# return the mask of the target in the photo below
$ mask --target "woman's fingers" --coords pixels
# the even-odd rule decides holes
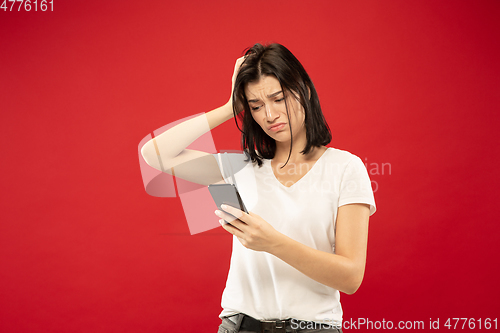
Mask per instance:
[[[234,70],[233,73],[232,80],[233,88],[238,73],[243,62],[245,58],[244,56],[239,58],[238,58],[235,64]]]
[[[238,58],[235,64],[235,66],[234,73],[236,74],[238,73],[242,63],[243,63],[246,57],[247,56],[243,56],[239,58]]]
[[[271,248],[279,235],[271,225],[256,214],[252,213],[246,213],[237,208],[227,205],[220,205],[223,210],[216,210],[215,214],[221,218],[220,222],[224,229],[238,238],[242,245],[250,249],[258,251],[266,251]],[[223,221],[226,221],[231,224],[227,224]]]
[[[221,219],[219,221],[220,225],[221,223],[222,228],[229,232],[229,233],[238,237],[239,238],[243,237],[244,235],[244,233],[239,229],[235,227],[231,224],[225,222],[225,220]]]
[[[221,207],[224,211],[236,217],[246,223],[248,214],[241,210],[237,208],[233,207],[229,205],[222,204]]]
[[[241,66],[245,59],[245,56],[238,58],[235,64],[235,65],[232,77],[231,94],[230,98],[228,102],[229,104],[230,102],[232,106],[232,101],[234,89],[235,82]],[[241,112],[243,109],[243,107],[240,102],[236,107],[237,113]]]
[[[226,207],[226,211],[218,210],[215,211],[215,214],[219,217],[223,219],[228,223],[232,223],[237,227],[241,229],[240,227],[245,224],[243,220],[242,222],[241,219],[243,217],[242,213],[245,213],[237,209],[231,210],[232,213],[228,212]]]
[[[245,56],[238,58],[235,64],[235,65],[232,77],[231,94],[230,102],[231,100],[232,102],[232,97],[233,95],[235,82],[241,66],[245,59]],[[241,111],[242,108],[241,108],[239,104],[237,109]]]

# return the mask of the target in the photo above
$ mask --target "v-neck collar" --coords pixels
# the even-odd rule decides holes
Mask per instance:
[[[283,188],[288,190],[292,189],[299,183],[309,175],[316,167],[322,160],[323,158],[328,152],[328,151],[332,149],[328,147],[327,148],[323,153],[316,161],[308,171],[299,179],[291,185],[290,186],[286,186],[282,183],[279,180],[276,176],[273,169],[272,164],[272,160],[270,159],[266,160],[269,171],[272,175],[273,179]]]

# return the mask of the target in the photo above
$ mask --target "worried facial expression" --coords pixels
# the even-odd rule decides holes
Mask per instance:
[[[245,89],[246,98],[253,118],[266,134],[275,140],[281,142],[289,142],[291,137],[290,133],[293,133],[293,137],[305,136],[305,128],[304,124],[305,116],[304,109],[296,97],[290,91],[283,91],[279,81],[273,76],[262,76],[259,81],[248,83]],[[288,107],[289,119],[287,115],[287,106]]]

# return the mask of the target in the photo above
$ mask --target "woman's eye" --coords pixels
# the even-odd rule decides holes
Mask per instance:
[[[260,109],[262,107],[260,106],[254,106],[256,107],[251,107],[252,112],[253,111],[256,111]]]
[[[280,102],[284,101],[284,97],[276,100],[274,101],[276,102]]]

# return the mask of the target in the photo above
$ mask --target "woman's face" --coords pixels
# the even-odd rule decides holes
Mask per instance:
[[[305,124],[304,126],[305,115],[304,110],[297,98],[289,92],[283,92],[279,81],[273,76],[262,76],[259,81],[248,83],[245,89],[246,96],[253,119],[257,122],[267,135],[279,142],[286,142],[291,140],[290,127],[293,134],[294,140],[302,135],[305,139]],[[285,99],[288,106],[290,121],[288,120]]]

